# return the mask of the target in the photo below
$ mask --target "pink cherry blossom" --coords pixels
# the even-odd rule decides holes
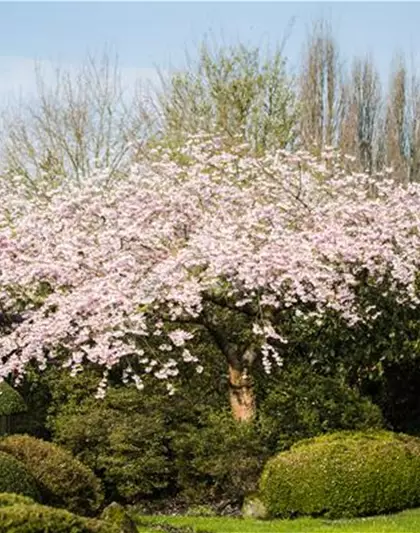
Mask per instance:
[[[382,311],[375,302],[359,297],[361,282],[393,296],[397,305],[418,306],[420,302],[416,287],[420,261],[420,185],[395,185],[389,174],[373,177],[350,172],[348,159],[329,149],[327,157],[316,159],[305,153],[272,152],[260,157],[252,156],[243,144],[224,153],[222,140],[197,135],[176,151],[158,148],[135,164],[125,177],[107,185],[106,175],[87,176],[78,186],[68,182],[39,199],[28,199],[20,190],[3,187],[0,214],[0,299],[3,309],[14,309],[18,299],[27,301],[25,319],[0,339],[0,377],[24,374],[27,364],[34,359],[43,367],[57,357],[77,373],[87,361],[102,366],[105,374],[97,395],[102,396],[109,370],[122,362],[125,380],[133,380],[140,390],[143,386],[142,372],[167,381],[170,394],[174,390],[170,380],[177,375],[179,362],[193,363],[199,373],[205,363],[194,355],[192,325],[207,327],[206,302],[217,302],[252,317],[251,338],[269,373],[272,363],[282,365],[281,347],[288,344],[277,312],[290,308],[318,320],[333,311],[351,327],[361,322],[373,323]]]

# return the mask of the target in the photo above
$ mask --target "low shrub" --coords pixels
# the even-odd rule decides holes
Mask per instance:
[[[71,513],[65,510],[53,508],[37,504],[27,505],[18,504],[5,507],[0,507],[0,533],[105,533],[119,533],[118,528],[114,525],[107,522],[84,518]]]
[[[26,496],[21,495],[13,493],[8,493],[0,493],[0,507],[5,507],[18,504],[26,505],[30,505],[35,503],[33,499]]]
[[[292,517],[298,515],[326,516],[335,518],[371,515],[392,512],[420,505],[420,439],[384,431],[374,432],[342,432],[309,439],[296,444],[288,451],[279,454],[268,462],[261,477],[260,493],[270,515],[274,517]]]
[[[8,454],[0,451],[0,492],[6,492],[20,494],[38,500],[40,497],[36,482],[34,478],[24,464]]]
[[[100,482],[90,470],[68,452],[54,444],[26,435],[13,435],[0,440],[0,450],[13,456],[23,463],[35,480],[39,488],[43,502],[58,507],[64,507],[71,511],[86,514],[94,513],[100,506],[102,499]]]

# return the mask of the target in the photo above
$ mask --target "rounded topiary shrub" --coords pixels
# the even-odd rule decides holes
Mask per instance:
[[[28,409],[23,399],[19,393],[9,385],[5,382],[0,382],[0,416],[8,416],[25,412]]]
[[[102,500],[101,486],[99,481],[89,469],[65,450],[51,443],[25,435],[14,435],[0,439],[0,450],[14,456],[18,460],[22,462],[35,479],[40,491],[43,503],[59,507],[63,507],[80,514],[93,514],[99,507]]]
[[[371,515],[396,511],[420,505],[420,439],[404,435],[383,431],[377,432],[341,432],[305,440],[296,444],[288,451],[280,453],[268,462],[263,472],[260,483],[260,494],[270,516],[289,517],[304,515],[336,517],[347,517]]]
[[[34,499],[39,501],[39,494],[35,480],[28,469],[19,461],[10,455],[0,451],[0,492],[4,492],[20,494]]]
[[[27,505],[18,504],[5,507],[0,507],[0,533],[44,533],[48,532],[55,533],[120,533],[119,529],[111,523],[81,517],[61,509],[57,509],[37,504]]]
[[[0,383],[0,434],[4,435],[12,432],[14,425],[12,420],[17,417],[15,416],[27,412],[27,407],[23,399],[19,393],[4,381]]]

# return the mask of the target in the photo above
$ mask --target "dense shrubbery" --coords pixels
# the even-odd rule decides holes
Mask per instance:
[[[212,371],[217,372],[217,362],[195,379],[197,386],[189,390],[182,388],[182,393],[169,398],[162,388],[154,386],[152,395],[146,390],[141,393],[134,387],[111,387],[103,400],[99,402],[92,397],[97,385],[97,377],[94,372],[87,372],[72,378],[65,372],[58,372],[50,377],[48,381],[52,394],[49,423],[55,442],[61,444],[92,469],[103,480],[108,501],[114,500],[131,503],[141,500],[173,495],[176,490],[173,457],[170,446],[174,431],[181,423],[197,421],[206,404],[208,409],[217,409],[225,400],[220,389],[212,383]]]
[[[48,532],[55,533],[119,533],[119,531],[113,524],[85,518],[75,515],[65,510],[57,509],[37,504],[30,505],[20,504],[4,507],[0,507],[0,533],[44,533]]]
[[[13,435],[0,440],[0,450],[13,456],[24,464],[35,480],[40,490],[43,502],[60,507],[64,507],[72,511],[84,514],[90,514],[98,509],[102,498],[100,485],[99,481],[90,470],[76,459],[72,457],[70,453],[53,444],[25,435]],[[8,490],[6,486],[3,490]],[[16,490],[12,492],[21,492]]]
[[[345,432],[333,434],[302,441],[269,461],[264,470],[261,480],[261,495],[271,516],[288,517],[299,515],[325,515],[331,517],[347,517],[386,513],[420,505],[420,439],[383,431],[378,432]]]
[[[39,499],[39,494],[35,480],[30,471],[24,464],[10,455],[0,451],[0,492],[7,492],[25,495],[37,500]]]
[[[263,443],[255,424],[244,425],[233,421],[231,413],[215,408],[206,408],[202,405],[191,406],[190,402],[179,400],[172,405],[160,397],[153,399],[133,389],[110,389],[109,394],[102,404],[87,400],[79,406],[73,405],[73,413],[69,408],[52,419],[55,438],[93,469],[104,481],[108,498],[131,503],[141,500],[180,494],[189,501],[215,500],[223,495],[228,498],[238,499],[248,490],[253,488],[258,479],[261,466],[267,457],[267,452],[263,452]]]
[[[99,403],[88,399],[70,413],[70,409],[53,420],[56,440],[70,450],[101,477],[106,488],[108,499],[117,499],[132,503],[140,498],[151,497],[159,491],[166,489],[170,482],[171,464],[168,455],[166,430],[164,423],[164,417],[153,400],[145,401],[137,390],[119,388],[111,391],[105,402]]]
[[[174,432],[171,446],[177,478],[176,482],[183,495],[188,500],[205,502],[226,499],[232,501],[241,501],[244,495],[249,492],[255,490],[261,468],[269,452],[264,446],[264,441],[259,431],[258,424],[243,424],[232,419],[231,413],[225,411],[205,413],[198,421],[181,424]]]
[[[315,373],[311,367],[299,365],[282,372],[274,386],[268,388],[260,407],[262,429],[266,437],[266,444],[272,453],[286,449],[299,440],[325,433],[340,430],[366,429],[383,427],[384,422],[380,409],[367,398],[360,395],[356,390],[352,389],[339,378],[330,376],[323,376]]]
[[[274,454],[300,439],[333,430],[375,427],[382,422],[378,409],[336,380],[320,376],[307,369],[284,370],[277,378],[273,376],[266,388],[258,393],[259,415],[253,424],[237,424],[223,406],[226,400],[226,381],[217,361],[213,361],[205,370],[193,387],[192,382],[179,384],[179,393],[169,397],[155,387],[153,396],[146,390],[140,393],[133,387],[111,387],[103,401],[98,402],[92,396],[98,380],[93,373],[86,372],[74,378],[63,372],[52,374],[49,379],[52,392],[49,423],[55,442],[63,446],[87,465],[104,481],[107,502],[113,500],[128,503],[178,496],[190,503],[204,503],[221,501],[240,502],[244,495],[255,490],[264,462]]]

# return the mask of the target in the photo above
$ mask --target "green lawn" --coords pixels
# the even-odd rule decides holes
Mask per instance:
[[[150,524],[150,526],[168,524],[175,526],[190,526],[197,533],[322,533],[420,533],[420,508],[391,515],[358,519],[329,521],[329,520],[305,518],[293,520],[281,520],[263,521],[235,518],[167,517],[145,516],[139,517],[140,523]],[[138,532],[145,533],[153,533],[153,529],[140,527]]]

